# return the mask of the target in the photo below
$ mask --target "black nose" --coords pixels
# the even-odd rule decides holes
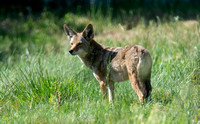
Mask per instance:
[[[73,50],[70,50],[69,53],[72,54],[73,52]]]

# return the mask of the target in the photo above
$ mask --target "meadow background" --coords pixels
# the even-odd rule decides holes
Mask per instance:
[[[8,3],[4,1],[1,5],[0,28],[0,123],[134,123],[138,124],[143,123],[157,124],[164,123],[169,124],[173,123],[184,124],[192,123],[196,124],[200,124],[200,28],[199,24],[200,20],[200,13],[199,2],[195,0],[174,2],[175,1],[158,3],[154,0],[150,2],[138,1],[121,3],[121,1],[117,0],[113,3],[90,3],[74,0],[63,3],[61,1],[45,3],[38,0],[41,6],[32,4],[25,1]],[[151,99],[144,104],[139,103],[138,97],[131,87],[130,81],[115,84],[115,100],[113,104],[109,104],[108,101],[104,101],[100,92],[99,84],[93,76],[92,71],[82,64],[78,57],[71,56],[68,52],[69,48],[69,40],[64,33],[63,28],[64,22],[80,33],[88,23],[92,23],[95,31],[95,40],[102,44],[109,46],[123,46],[136,44],[141,45],[148,49],[153,59],[153,64],[151,81],[153,89]]]

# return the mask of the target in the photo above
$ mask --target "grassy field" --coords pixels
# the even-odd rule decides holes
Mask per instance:
[[[162,21],[158,16],[157,22],[150,20],[147,22],[141,18],[137,25],[128,30],[126,29],[126,25],[122,24],[119,20],[112,20],[109,16],[107,18],[93,14],[86,16],[67,14],[62,18],[57,18],[52,14],[44,11],[39,18],[29,17],[25,18],[21,16],[17,19],[5,19],[0,22],[1,29],[0,42],[0,123],[134,123],[138,124],[143,123],[157,124],[164,123],[168,124],[175,123],[181,124],[194,123],[200,123],[200,29],[198,21],[186,21],[182,20],[177,17],[171,17],[171,21]],[[69,42],[63,31],[62,26],[65,22],[75,30],[82,31],[86,24],[90,23],[94,24],[95,36],[96,41],[108,46],[123,46],[135,44],[141,45],[148,49],[152,55],[153,61],[152,75],[151,80],[153,89],[151,99],[144,104],[139,103],[138,97],[131,87],[130,81],[115,84],[115,100],[113,104],[109,104],[108,101],[104,101],[100,92],[99,84],[93,76],[92,71],[85,67],[77,57],[71,56],[68,52],[69,46]]]

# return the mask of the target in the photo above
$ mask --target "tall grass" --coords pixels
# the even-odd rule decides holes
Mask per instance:
[[[43,15],[40,20],[32,21],[31,17],[27,20],[21,30],[22,32],[26,28],[31,29],[25,25],[31,25],[32,29],[30,36],[26,36],[30,33],[25,32],[23,36],[19,34],[18,39],[22,41],[31,40],[34,45],[30,47],[25,46],[17,56],[15,60],[11,58],[16,54],[8,54],[8,58],[1,62],[0,73],[0,122],[3,123],[153,123],[199,123],[200,117],[200,90],[200,44],[199,40],[200,34],[199,26],[192,24],[188,27],[184,21],[174,20],[167,22],[156,23],[150,20],[148,27],[143,23],[139,24],[131,30],[127,31],[120,25],[116,23],[112,23],[110,19],[106,20],[100,19],[96,16],[92,18],[86,16],[82,17],[67,13],[59,23],[56,18],[48,18]],[[97,39],[104,39],[97,41],[103,44],[111,46],[122,46],[134,44],[139,44],[147,48],[151,53],[153,60],[153,65],[151,81],[153,88],[151,99],[144,104],[139,103],[138,97],[131,87],[130,81],[115,84],[115,100],[112,105],[102,99],[98,82],[94,78],[91,71],[81,63],[77,57],[71,56],[67,52],[69,47],[67,39],[62,31],[62,23],[66,23],[73,28],[81,31],[88,22],[92,22],[97,33]],[[8,41],[16,38],[12,33],[1,37],[1,44],[10,46],[4,43]],[[112,35],[118,34],[121,38],[125,36],[125,40],[115,40],[114,37],[109,37],[108,33],[104,34],[107,30],[112,32]],[[60,46],[58,52],[54,46]]]

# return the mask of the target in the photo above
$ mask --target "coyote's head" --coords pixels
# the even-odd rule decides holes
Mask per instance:
[[[70,28],[65,24],[64,23],[64,28],[65,32],[70,39],[70,43],[71,47],[69,51],[69,52],[71,55],[75,55],[84,56],[87,52],[89,50],[89,46],[90,42],[93,38],[94,37],[94,33],[92,24],[88,24],[85,28],[81,33],[78,33],[73,30]]]

